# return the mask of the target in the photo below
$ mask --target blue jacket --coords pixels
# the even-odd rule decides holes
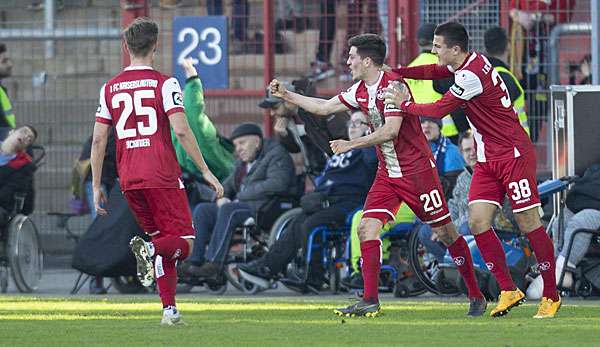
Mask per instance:
[[[436,141],[429,141],[430,147],[436,162],[437,171],[440,176],[444,176],[446,173],[456,171],[460,172],[464,170],[465,166],[464,160],[457,146],[452,143],[448,138],[440,135],[440,138]]]
[[[362,203],[373,182],[377,167],[377,159],[374,147],[354,150],[345,153],[333,155],[328,159],[325,167],[321,175],[316,178],[315,183],[316,184],[315,191],[326,192],[328,196],[342,196],[356,203]]]

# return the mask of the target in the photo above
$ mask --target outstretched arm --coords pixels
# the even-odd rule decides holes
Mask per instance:
[[[442,79],[450,77],[454,75],[452,71],[449,70],[447,66],[442,66],[435,64],[431,64],[427,65],[423,65],[410,67],[403,67],[392,69],[392,72],[397,74],[404,78],[414,79],[429,80]]]
[[[294,92],[288,91],[278,80],[274,79],[269,86],[272,95],[281,98],[286,101],[296,105],[305,110],[313,114],[323,116],[327,116],[334,113],[349,110],[349,108],[341,102],[337,96],[327,100],[319,98],[305,96]]]

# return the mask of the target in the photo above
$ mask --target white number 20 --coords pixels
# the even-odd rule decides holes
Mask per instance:
[[[153,90],[138,90],[133,92],[133,97],[127,93],[119,93],[113,96],[112,101],[112,109],[119,108],[120,104],[123,103],[123,109],[115,127],[118,139],[122,139],[136,137],[138,131],[140,135],[147,136],[154,134],[157,130],[157,117],[156,110],[152,107],[142,105],[142,99],[152,99],[156,96]],[[136,116],[148,116],[148,125],[146,125],[141,121],[137,121],[137,128],[125,128],[128,119],[135,109]]]
[[[440,194],[438,190],[436,189],[434,190],[433,190],[429,193],[422,194],[419,198],[423,203],[425,213],[426,212],[434,211],[433,210],[442,206],[442,199]]]
[[[527,179],[521,179],[520,181],[516,182],[510,182],[508,186],[513,192],[514,193],[510,196],[512,200],[516,201],[527,198],[531,196],[531,190]]]

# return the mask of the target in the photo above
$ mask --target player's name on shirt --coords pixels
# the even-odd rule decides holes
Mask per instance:
[[[116,83],[110,85],[110,93],[117,92],[123,90],[136,89],[145,87],[156,88],[158,85],[158,80],[152,79],[140,79],[142,80],[125,81]]]
[[[149,138],[142,138],[144,139],[128,140],[126,142],[126,149],[140,148],[145,147],[150,147],[151,143]]]

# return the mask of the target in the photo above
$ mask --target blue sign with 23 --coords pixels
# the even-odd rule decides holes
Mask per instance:
[[[198,16],[196,17],[175,17],[173,21],[173,74],[183,87],[185,80],[185,73],[181,65],[182,61],[187,58],[192,58],[195,66],[202,81],[204,88],[211,89],[225,89],[229,88],[228,63],[228,51],[227,18],[223,16]]]

